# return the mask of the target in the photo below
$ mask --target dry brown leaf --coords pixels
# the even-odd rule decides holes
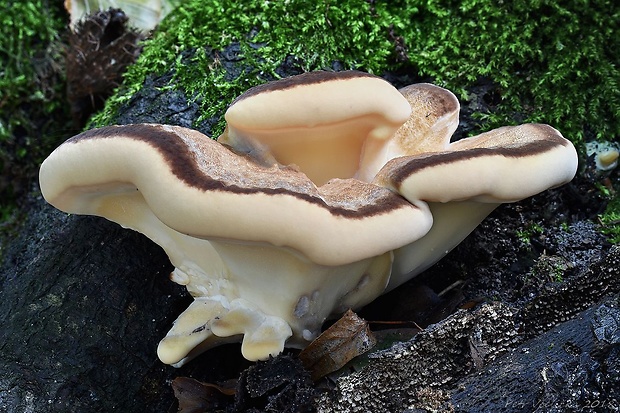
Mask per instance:
[[[370,330],[366,321],[349,309],[339,320],[326,330],[298,355],[305,368],[309,370],[313,380],[317,380],[324,376],[341,368],[354,358],[366,352],[375,346],[376,339]]]
[[[179,407],[178,413],[203,413],[223,406],[223,396],[230,396],[235,394],[235,390],[228,388],[198,381],[194,379],[186,377],[178,377],[173,380],[172,385],[175,396],[178,399]]]

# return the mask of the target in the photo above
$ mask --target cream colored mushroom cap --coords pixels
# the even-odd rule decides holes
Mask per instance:
[[[243,94],[232,103],[225,115],[228,125],[227,130],[218,140],[240,151],[250,154],[265,164],[295,165],[317,184],[321,185],[332,178],[350,178],[356,174],[369,140],[386,141],[408,119],[411,109],[407,101],[390,83],[376,76],[357,71],[335,72],[318,71],[306,73],[255,87]]]
[[[390,84],[382,78],[367,73],[356,71],[334,72],[324,71],[315,71],[270,82],[250,89],[235,99],[224,116],[228,124],[236,128],[246,130],[276,130],[282,128],[309,128],[338,123],[351,119],[373,116],[380,117],[388,124],[401,125],[408,117],[411,109],[400,93]]]
[[[458,126],[460,105],[455,95],[448,90],[431,84],[420,83],[407,86],[399,90],[410,106],[411,112],[409,117],[394,133],[389,139],[370,139],[366,142],[357,177],[362,180],[370,182],[384,165],[390,160],[398,157],[419,154],[425,152],[434,152],[447,150],[452,135]]]
[[[577,154],[573,145],[556,130],[548,125],[528,124],[501,128],[453,143],[444,150],[397,158],[387,163],[377,176],[374,182],[397,191],[412,202],[428,201],[434,220],[434,225],[424,237],[395,251],[391,277],[388,289],[394,288],[434,264],[465,238],[491,211],[501,203],[517,201],[571,181],[576,172],[577,164]]]
[[[543,191],[569,182],[576,174],[578,159],[574,146],[555,129],[550,126],[541,124],[525,124],[523,125],[502,127],[474,137],[468,138],[452,143],[446,151],[426,153],[393,159],[377,175],[375,183],[394,189],[411,201],[442,202],[471,200],[480,202],[499,203],[518,201]]]
[[[296,251],[317,264],[340,265],[379,255],[411,242],[425,234],[432,224],[432,218],[425,204],[412,204],[387,189],[355,180],[333,180],[318,188],[302,173],[292,168],[266,167],[257,164],[250,158],[239,155],[196,131],[179,127],[145,124],[141,125],[113,126],[84,132],[61,145],[42,164],[40,172],[41,190],[46,200],[59,209],[71,213],[103,216],[131,229],[139,218],[126,211],[145,210],[141,208],[126,208],[127,203],[143,202],[161,222],[178,232],[198,238],[264,243]]]

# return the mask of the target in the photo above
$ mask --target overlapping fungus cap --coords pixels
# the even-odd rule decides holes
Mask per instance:
[[[497,203],[514,202],[568,182],[574,177],[577,167],[577,156],[574,146],[555,129],[547,125],[539,124],[523,124],[525,125],[503,127],[469,138],[463,139],[445,146],[445,149],[396,158],[389,161],[376,177],[374,182],[379,185],[394,189],[411,201],[446,202],[467,200],[480,202]]]
[[[394,260],[389,289],[399,285],[424,270],[444,256],[457,245],[499,204],[521,200],[543,191],[569,182],[576,174],[578,158],[574,146],[555,129],[548,125],[536,124],[503,127],[472,137],[450,143],[451,135],[458,125],[458,102],[451,92],[433,85],[415,83],[400,90],[410,103],[413,110],[410,118],[387,143],[387,155],[380,158],[386,162],[372,179],[374,184],[388,188],[400,194],[411,202],[428,202],[434,221],[431,230],[420,239],[394,251]]]
[[[319,186],[333,178],[349,178],[355,176],[358,171],[363,154],[373,142],[383,142],[393,136],[394,132],[409,118],[411,107],[405,98],[390,84],[381,78],[366,73],[354,71],[340,72],[311,72],[269,83],[250,89],[235,100],[226,112],[227,129],[219,141],[260,159],[267,164],[295,165]]]
[[[172,126],[149,124],[105,127],[80,134],[57,148],[40,167],[40,186],[46,200],[65,212],[103,216],[124,226],[142,231],[165,248],[176,268],[173,279],[187,286],[195,299],[160,344],[160,357],[168,363],[184,362],[210,346],[243,338],[242,348],[247,358],[258,359],[281,352],[285,342],[297,346],[310,341],[330,313],[362,305],[432,265],[463,239],[500,203],[516,201],[570,181],[577,170],[577,155],[573,145],[551,126],[534,124],[504,127],[450,144],[450,138],[458,124],[459,101],[449,91],[429,84],[412,85],[398,91],[380,78],[358,72],[328,73],[318,71],[256,87],[238,98],[226,112],[227,129],[217,142],[194,130]],[[237,284],[211,291],[210,284]]]
[[[132,229],[144,217],[125,213],[124,204],[141,204],[139,210],[146,208],[165,225],[183,234],[204,239],[212,238],[264,243],[298,251],[316,263],[324,265],[339,265],[382,254],[412,241],[427,231],[433,221],[424,205],[412,204],[388,189],[355,180],[331,180],[319,188],[302,172],[290,167],[260,165],[251,158],[237,153],[194,130],[172,126],[143,124],[123,126],[112,126],[85,132],[67,141],[53,152],[40,167],[40,184],[45,199],[57,208],[70,213],[100,215]]]

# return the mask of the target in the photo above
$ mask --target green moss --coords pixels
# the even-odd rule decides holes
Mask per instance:
[[[174,85],[201,102],[203,109],[203,119],[222,113],[233,98],[253,86],[264,82],[264,78],[277,78],[275,68],[289,56],[295,56],[306,71],[330,67],[334,61],[342,62],[345,69],[360,68],[372,72],[380,71],[386,68],[386,58],[390,52],[390,42],[384,32],[386,28],[373,22],[370,4],[363,1],[347,2],[342,6],[335,2],[264,2],[196,1],[187,1],[164,21],[151,41],[147,41],[139,62],[126,73],[125,89],[111,100],[104,113],[95,120],[95,124],[104,125],[111,121],[118,106],[128,100],[140,87],[147,75],[164,73],[171,69],[176,71]],[[240,54],[250,71],[234,80],[226,79],[224,69],[207,57],[205,47],[220,49],[236,41],[240,42]],[[194,51],[191,65],[187,65],[181,53],[188,50]],[[257,33],[246,42],[252,32]]]
[[[613,0],[565,1],[521,0],[502,2],[491,0],[402,0],[398,1],[332,0],[309,2],[299,0],[277,1],[258,1],[188,0],[167,18],[152,40],[147,42],[137,65],[128,72],[124,88],[109,103],[103,114],[97,116],[96,125],[111,123],[119,107],[139,89],[147,75],[159,75],[173,69],[177,74],[170,87],[182,89],[203,104],[203,119],[222,113],[232,98],[261,81],[258,74],[275,77],[274,68],[290,55],[297,57],[305,70],[329,69],[336,60],[345,69],[360,69],[379,74],[388,69],[402,68],[457,92],[462,100],[467,98],[466,89],[484,77],[499,85],[499,94],[492,113],[477,113],[486,129],[509,123],[531,121],[551,123],[575,142],[586,136],[608,137],[620,134],[620,107],[618,54],[620,38],[617,34],[620,13]],[[220,49],[234,41],[241,41],[241,55],[254,70],[232,81],[224,78],[223,70],[206,56],[204,47]],[[188,66],[180,53],[195,49],[194,65]],[[251,33],[256,33],[250,41],[263,46],[255,49],[243,41]]]
[[[531,248],[531,241],[532,237],[536,235],[540,235],[544,233],[544,227],[537,223],[533,222],[522,229],[516,232],[517,237],[522,244],[527,248]]]
[[[61,11],[62,3],[43,0],[15,1],[2,0],[0,4],[0,169],[3,179],[0,179],[0,215],[4,216],[12,212],[13,197],[29,189],[29,182],[36,173],[38,165],[53,145],[57,144],[58,129],[66,126],[67,112],[64,97],[64,80],[62,74],[62,49],[58,33],[64,30],[65,24]]]
[[[45,13],[47,6],[43,0],[24,2],[5,2],[2,8],[0,31],[0,54],[3,68],[0,78],[0,101],[3,108],[15,100],[16,95],[28,96],[34,101],[40,101],[44,91],[32,87],[36,69],[35,64],[51,41],[55,39],[58,29],[54,20],[48,21],[49,13]],[[5,135],[10,126],[3,118],[1,130]]]
[[[609,241],[615,244],[620,243],[620,196],[616,195],[611,198],[604,213],[599,216],[600,221],[603,226],[602,232],[609,237]]]

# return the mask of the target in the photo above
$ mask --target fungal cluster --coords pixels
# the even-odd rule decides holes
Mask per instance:
[[[233,102],[226,113],[227,129],[216,141],[194,130],[174,126],[150,124],[111,126],[87,131],[72,138],[55,150],[40,167],[40,186],[47,202],[66,212],[101,216],[146,235],[165,250],[175,268],[171,280],[186,286],[195,301],[180,315],[159,345],[158,354],[163,363],[179,366],[211,347],[228,342],[241,342],[242,356],[254,361],[280,353],[285,346],[304,347],[318,335],[325,319],[362,306],[431,266],[459,243],[500,203],[516,201],[570,181],[577,169],[577,155],[572,144],[551,126],[536,124],[505,127],[451,143],[450,139],[458,125],[459,102],[450,91],[428,84],[414,84],[398,90],[381,78],[352,70],[346,72],[311,72],[252,88]]]

